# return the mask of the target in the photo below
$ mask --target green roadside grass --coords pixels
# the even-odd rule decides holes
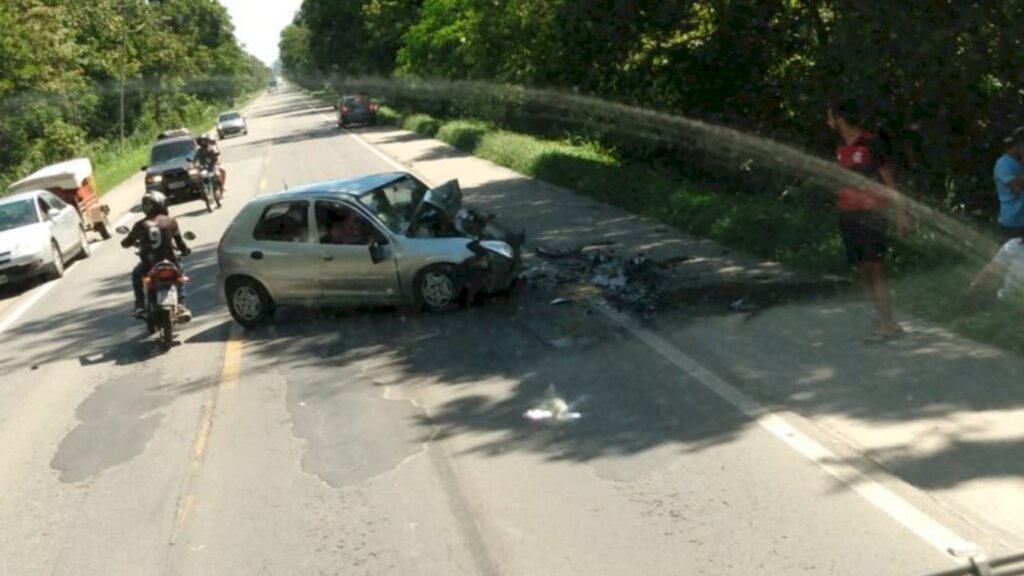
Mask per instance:
[[[148,164],[149,152],[156,134],[143,138],[135,137],[127,141],[125,147],[122,151],[118,143],[113,143],[107,147],[93,154],[94,175],[101,194],[107,193],[140,172],[141,167]],[[204,117],[186,126],[193,134],[204,133],[212,130],[216,124],[214,119],[222,110],[210,107]],[[264,92],[262,90],[242,96],[234,105],[225,108],[242,108],[250,104]]]

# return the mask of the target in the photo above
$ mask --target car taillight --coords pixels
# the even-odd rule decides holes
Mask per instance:
[[[345,105],[342,109],[343,113],[347,113],[350,111],[350,107],[347,105]]]
[[[369,109],[371,112],[375,112],[377,109],[376,105],[375,104],[371,104],[369,105]]]

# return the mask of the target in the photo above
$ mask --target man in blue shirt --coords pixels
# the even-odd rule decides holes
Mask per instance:
[[[1024,127],[1015,130],[1011,136],[1005,140],[1006,152],[997,160],[993,172],[996,188],[996,192],[1000,202],[1000,209],[998,221],[1005,240],[1017,238],[1024,238],[1024,167],[1021,162],[1024,158]]]

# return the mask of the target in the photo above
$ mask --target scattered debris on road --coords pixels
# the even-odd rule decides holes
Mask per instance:
[[[599,289],[588,295],[591,301],[598,306],[614,305],[619,308],[627,308],[648,317],[654,314],[663,304],[662,288],[668,276],[662,272],[669,266],[651,259],[645,253],[628,258],[622,258],[616,255],[613,249],[593,248],[608,243],[591,243],[575,248],[567,249],[537,248],[536,254],[546,259],[559,261],[557,266],[544,263],[529,269],[524,274],[534,286],[556,290],[565,284],[589,285]],[[560,297],[551,301],[552,306],[572,302],[571,298]]]
[[[552,383],[546,391],[544,399],[537,407],[528,410],[524,413],[524,417],[530,420],[537,421],[553,420],[556,421],[568,421],[580,419],[582,415],[574,409],[580,404],[585,401],[586,396],[582,396],[571,402],[568,402],[559,396]]]

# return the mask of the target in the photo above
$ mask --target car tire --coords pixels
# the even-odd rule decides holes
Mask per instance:
[[[229,310],[235,321],[246,329],[251,329],[265,322],[273,312],[273,302],[265,288],[256,280],[249,278],[244,278],[229,282],[226,288],[226,293]]]
[[[49,278],[54,280],[63,277],[65,270],[63,257],[60,249],[56,241],[51,241],[51,249],[53,260],[49,268],[48,274]]]
[[[219,140],[223,140],[224,139],[224,135],[223,132],[218,131],[218,138]]]
[[[159,344],[161,349],[165,352],[171,349],[174,341],[173,322],[170,311],[161,308],[158,312]]]
[[[439,314],[449,313],[461,307],[464,290],[456,275],[455,267],[448,265],[433,265],[422,270],[417,276],[415,284],[415,296],[420,307],[432,313]]]
[[[91,247],[88,239],[83,228],[80,225],[80,247],[77,256],[78,259],[81,260],[87,259],[91,254]]]

